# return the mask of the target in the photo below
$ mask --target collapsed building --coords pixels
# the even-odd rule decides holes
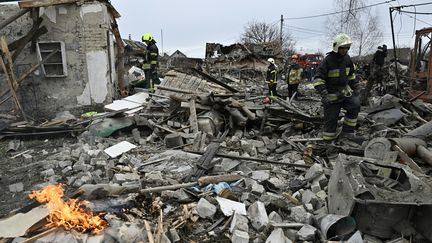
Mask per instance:
[[[207,44],[206,59],[190,59],[179,51],[163,58],[161,81],[154,94],[141,90],[129,95],[123,92],[128,81],[141,76],[140,66],[145,47],[143,43],[119,37],[115,20],[119,15],[107,1],[38,1],[19,1],[20,8],[0,5],[7,15],[6,22],[22,23],[22,27],[3,27],[7,46],[0,44],[4,70],[0,83],[12,98],[2,109],[8,110],[22,104],[23,113],[0,114],[0,187],[4,193],[0,197],[0,241],[5,242],[239,242],[428,242],[432,240],[428,222],[431,213],[432,131],[432,106],[421,99],[426,90],[413,96],[408,89],[398,97],[389,94],[372,96],[359,115],[357,132],[363,136],[361,141],[340,140],[331,144],[323,144],[320,135],[323,120],[321,103],[310,83],[306,82],[299,86],[304,96],[293,100],[272,96],[272,103],[265,103],[264,76],[267,57],[275,57],[279,65],[283,62],[276,50],[263,45],[236,44],[226,47],[219,44]],[[35,22],[28,12],[38,13],[43,20],[35,29],[47,28],[44,34],[33,34],[18,42],[26,48],[17,49],[14,40],[28,32],[18,33]],[[38,122],[36,118],[46,112],[55,115],[54,119]],[[27,97],[33,88],[39,92],[37,96]],[[52,55],[58,62],[46,62],[53,60],[43,55]],[[278,86],[283,90],[285,81],[281,79]],[[39,104],[32,109],[30,98]],[[390,73],[386,78],[395,79]]]

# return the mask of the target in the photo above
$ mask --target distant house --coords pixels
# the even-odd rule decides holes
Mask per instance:
[[[170,58],[187,58],[187,56],[185,54],[178,50],[177,50],[172,54],[171,53]]]
[[[5,37],[14,60],[13,67],[17,77],[27,72],[31,67],[51,54],[53,55],[35,72],[22,81],[16,91],[26,113],[35,117],[51,116],[57,112],[68,110],[74,113],[79,113],[87,106],[96,106],[111,102],[118,92],[118,81],[122,79],[122,60],[118,59],[118,54],[123,52],[123,44],[117,27],[116,18],[121,17],[108,0],[77,0],[61,1],[39,0],[18,1],[18,4],[0,4],[0,37]],[[5,76],[0,70],[0,90],[9,90]],[[0,106],[0,111],[10,110],[14,105],[11,98],[9,101]],[[17,42],[23,44],[20,48],[16,48]],[[25,12],[22,16],[17,14]]]

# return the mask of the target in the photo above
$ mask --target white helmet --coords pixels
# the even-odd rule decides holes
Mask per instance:
[[[272,58],[269,58],[266,60],[272,64],[275,64],[275,60]]]
[[[345,33],[341,33],[337,35],[336,35],[333,42],[333,51],[337,53],[340,46],[341,47],[350,47],[352,43],[352,41],[350,37],[346,34]]]

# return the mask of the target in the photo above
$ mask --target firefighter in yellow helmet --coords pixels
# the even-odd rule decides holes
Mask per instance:
[[[158,71],[157,73],[158,63],[158,59],[159,55],[158,48],[156,45],[156,41],[154,39],[151,34],[147,33],[142,36],[142,42],[144,42],[147,46],[146,50],[144,63],[142,67],[145,73],[146,84],[144,88],[148,88],[150,92],[154,92],[155,91],[154,86],[155,84],[159,84]]]
[[[335,36],[333,43],[333,50],[329,52],[320,65],[314,79],[314,86],[321,96],[324,109],[324,124],[323,139],[330,141],[337,138],[337,129],[338,119],[341,108],[345,109],[346,113],[344,118],[341,136],[348,138],[354,137],[354,133],[360,108],[359,94],[360,88],[359,83],[355,76],[354,65],[350,57],[347,53],[352,43],[351,38],[346,34],[342,33]]]
[[[289,66],[287,74],[288,92],[288,96],[289,98],[293,97],[294,93],[296,93],[296,97],[298,97],[301,95],[298,93],[298,89],[299,83],[300,83],[303,76],[303,70],[299,64],[298,61],[299,57],[295,54],[291,56],[291,60],[292,64]]]
[[[272,58],[268,58],[269,65],[267,69],[266,78],[266,82],[268,86],[269,92],[268,90],[268,95],[271,96],[278,96],[277,91],[277,74],[278,76],[277,65],[275,64],[275,60]]]

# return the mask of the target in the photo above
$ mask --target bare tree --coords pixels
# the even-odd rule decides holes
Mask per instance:
[[[339,33],[343,32],[351,36],[353,40],[353,44],[351,49],[353,53],[359,56],[363,54],[368,54],[376,50],[376,48],[382,41],[383,34],[382,29],[379,23],[379,18],[377,14],[373,12],[371,8],[365,7],[367,3],[366,0],[334,0],[335,11],[343,11],[341,13],[329,16],[326,21],[326,24],[328,32],[328,37],[331,39]]]
[[[280,25],[274,24],[270,24],[265,22],[251,21],[244,27],[244,31],[241,35],[240,40],[243,43],[270,43],[276,48],[280,48],[281,44],[281,34],[279,29]],[[294,48],[295,42],[292,36],[289,32],[285,30],[282,34],[282,53],[284,57],[288,56],[294,52]]]

